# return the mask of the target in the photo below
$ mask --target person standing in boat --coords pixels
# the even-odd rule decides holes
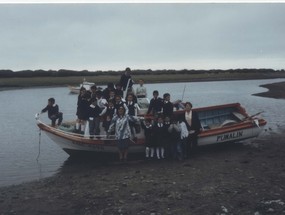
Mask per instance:
[[[162,108],[163,104],[163,100],[159,97],[159,92],[156,90],[154,90],[153,93],[153,97],[150,102],[149,108],[148,109],[147,114],[153,114],[153,116],[157,117],[158,114],[161,113]]]
[[[120,82],[119,82],[122,87],[123,91],[124,91],[128,88],[132,88],[134,82],[133,82],[130,72],[131,74],[131,70],[128,66],[125,70],[125,72],[121,75]]]
[[[98,86],[95,85],[91,86],[90,91],[90,98],[96,98],[96,95],[97,87]]]
[[[187,127],[188,133],[189,133],[188,138],[189,141],[186,148],[186,152],[187,156],[189,156],[190,148],[195,151],[196,151],[198,142],[198,135],[200,132],[202,128],[199,118],[198,113],[192,110],[192,103],[188,102],[186,102],[185,105],[185,112],[182,116],[182,119],[185,123]]]
[[[114,116],[111,122],[111,124],[109,128],[108,133],[109,135],[112,131],[114,127],[115,129],[115,136],[117,140],[117,144],[119,152],[119,155],[120,161],[127,161],[128,151],[130,138],[131,136],[131,132],[129,124],[129,122],[138,122],[138,119],[134,117],[127,114],[126,115],[126,110],[124,106],[120,106],[118,110],[118,114]]]
[[[88,111],[90,103],[90,95],[83,86],[80,90],[80,93],[78,97],[77,105],[77,109],[76,116],[77,114],[77,119],[75,127],[75,132],[78,133],[84,134],[85,130],[86,123],[89,117],[88,116]]]
[[[115,95],[120,95],[123,99],[124,94],[124,90],[123,92],[122,87],[120,83],[117,83],[115,86]]]
[[[137,98],[147,98],[147,90],[145,86],[144,87],[144,82],[141,78],[139,81],[139,85],[136,89],[136,94]]]
[[[100,116],[102,115],[102,111],[100,107],[97,104],[97,99],[95,98],[91,98],[91,103],[88,110],[89,122],[89,132],[91,139],[93,136],[94,135],[99,135],[100,133]],[[106,109],[108,108],[106,107],[105,107]]]
[[[121,106],[125,106],[124,107],[126,111],[126,114],[128,114],[128,110],[129,111],[125,101],[120,95],[116,95],[115,97],[115,101],[114,105],[115,109],[115,113],[116,115],[118,111]]]
[[[162,112],[165,118],[166,117],[172,118],[173,113],[173,109],[174,107],[171,101],[170,100],[170,95],[169,93],[165,93],[163,96],[163,101]]]
[[[103,90],[103,97],[108,101],[110,98],[110,91],[114,91],[115,90],[114,85],[114,83],[110,82],[106,85],[108,86]]]
[[[48,117],[52,122],[52,127],[55,127],[56,123],[56,120],[58,120],[57,126],[58,124],[58,127],[61,123],[63,119],[63,113],[61,112],[59,112],[59,107],[56,103],[55,105],[55,100],[54,98],[50,98],[49,97],[47,106],[43,109],[42,109],[41,113],[48,112]]]
[[[136,102],[134,100],[134,95],[131,93],[127,95],[127,99],[126,103],[128,110],[128,114],[131,116],[137,116],[138,112],[140,109],[140,108]],[[133,141],[134,140],[138,139],[136,137],[136,129],[134,128],[137,128],[135,124],[136,123],[130,122],[130,127]]]
[[[104,114],[103,127],[105,128],[106,134],[108,131],[109,127],[111,123],[111,121],[114,115],[115,115],[115,110],[116,112],[114,105],[114,101],[110,99],[108,102],[108,107],[107,105],[106,113]],[[113,135],[114,133],[115,132],[110,133]]]

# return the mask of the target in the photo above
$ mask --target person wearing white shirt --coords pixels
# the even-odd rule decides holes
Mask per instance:
[[[144,82],[141,78],[139,81],[139,85],[136,89],[136,94],[137,98],[146,98],[147,96],[147,90],[145,86],[144,87]]]

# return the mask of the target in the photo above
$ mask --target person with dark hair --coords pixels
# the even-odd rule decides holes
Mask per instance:
[[[124,93],[122,89],[122,85],[119,83],[118,82],[115,86],[115,95],[120,95],[122,98],[124,95]]]
[[[186,124],[189,135],[188,136],[188,142],[187,146],[186,151],[187,156],[189,156],[190,150],[190,148],[195,151],[196,151],[198,142],[198,136],[202,128],[199,118],[198,113],[192,110],[192,103],[188,102],[186,102],[185,105],[185,113],[182,115],[182,119],[185,123]]]
[[[170,153],[170,157],[173,159],[179,158],[179,149],[180,135],[180,130],[178,122],[177,124],[177,119],[173,117],[171,120],[171,123],[168,129],[169,134],[170,138],[169,136],[170,143],[169,145]]]
[[[132,90],[133,89],[128,89],[126,93],[125,100],[126,101],[127,101],[128,95],[132,95],[133,99],[134,102],[137,103],[138,103],[138,101],[137,97]]]
[[[97,105],[98,105],[100,109],[101,107],[101,110],[104,110],[108,103],[107,101],[103,96],[103,92],[99,90],[99,91],[96,92]]]
[[[162,112],[165,117],[166,117],[166,116],[171,118],[173,114],[173,109],[174,107],[171,101],[170,100],[170,95],[169,93],[165,93],[163,96],[163,101]]]
[[[97,85],[96,87],[96,85],[92,85],[90,89],[90,98],[96,98]]]
[[[135,122],[139,122],[137,121],[139,120],[132,116],[130,116],[126,113],[126,109],[123,106],[119,107],[117,115],[112,118],[111,124],[109,128],[108,133],[109,134],[111,133],[113,128],[115,128],[115,135],[117,140],[117,144],[119,152],[119,155],[120,161],[127,161],[129,143],[131,134],[129,123],[130,121]]]
[[[115,90],[114,85],[112,82],[110,82],[106,85],[108,86],[103,90],[103,97],[108,101],[110,97],[110,91]]]
[[[133,82],[130,72],[131,74],[131,70],[128,66],[125,70],[125,72],[121,75],[120,82],[119,82],[122,87],[123,91],[124,91],[128,88],[132,88],[134,82]]]
[[[52,127],[55,127],[56,123],[57,118],[58,120],[57,126],[58,124],[58,127],[61,123],[63,119],[63,116],[62,112],[59,112],[59,107],[56,103],[55,105],[55,100],[54,98],[50,98],[49,97],[47,106],[43,109],[42,109],[41,113],[48,112],[48,117],[52,122]]]
[[[76,111],[77,118],[75,128],[75,132],[79,133],[84,134],[85,130],[86,123],[89,117],[88,116],[88,111],[90,103],[90,95],[83,86],[80,90],[80,93],[78,97],[77,106],[77,113]]]
[[[134,95],[132,94],[128,94],[127,97],[126,105],[128,109],[128,114],[132,116],[137,116],[138,112],[140,109],[139,105],[134,101]],[[138,128],[135,123],[131,122],[130,121],[130,126],[132,137],[132,139],[136,141],[137,140],[136,135],[136,131],[139,132],[137,128]]]
[[[89,132],[91,139],[93,136],[94,135],[99,135],[100,133],[100,118],[102,110],[101,109],[97,104],[97,100],[96,98],[92,98],[91,101],[91,103],[88,110],[89,121],[88,119],[89,125]]]
[[[154,132],[152,124],[152,120],[150,119],[145,119],[145,124],[142,120],[141,122],[141,126],[144,131],[145,139],[145,153],[146,159],[153,158],[154,156],[155,145],[154,142]]]
[[[159,92],[156,90],[154,90],[153,93],[153,98],[151,99],[150,104],[148,108],[147,114],[154,114],[152,115],[156,117],[160,112],[161,112],[163,104],[163,100],[159,97],[157,96],[159,96]]]
[[[154,135],[156,151],[157,159],[165,158],[165,149],[167,145],[167,138],[168,130],[166,125],[165,127],[163,116],[161,115],[159,115],[157,119],[157,123],[154,126]]]
[[[122,106],[125,108],[126,112],[127,115],[129,111],[127,106],[125,102],[120,95],[116,95],[115,98],[114,109],[115,107],[115,114],[117,114],[119,108]]]
[[[115,95],[115,90],[110,90],[109,93],[109,99],[107,100],[108,102],[111,101],[114,103],[115,103],[115,97],[116,93]]]
[[[106,113],[104,114],[103,127],[104,127],[106,132],[108,132],[109,127],[112,119],[115,114],[115,110],[116,111],[114,106],[114,102],[113,100],[109,100],[108,103],[107,110],[106,108]],[[113,134],[112,132],[111,134]]]

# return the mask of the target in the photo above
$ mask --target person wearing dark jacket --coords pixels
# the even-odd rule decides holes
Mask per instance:
[[[92,135],[91,137],[90,135],[91,139],[93,137],[94,133],[95,135],[99,135],[100,133],[100,118],[102,110],[97,104],[97,100],[96,98],[92,98],[91,101],[91,103],[88,109],[89,123],[89,134]]]
[[[43,109],[42,109],[41,113],[48,112],[48,116],[49,118],[52,122],[52,126],[55,127],[56,121],[58,118],[58,125],[60,125],[63,119],[62,112],[59,112],[59,108],[57,104],[55,104],[55,99],[53,98],[49,98],[48,101],[48,105]]]
[[[159,96],[159,92],[156,90],[154,90],[153,93],[153,97],[150,102],[149,108],[148,109],[147,114],[152,114],[156,117],[162,110],[163,104],[163,100],[159,97],[157,96]]]
[[[173,112],[173,108],[174,108],[173,104],[170,100],[170,95],[169,93],[165,93],[163,96],[163,101],[162,112],[164,117],[167,117],[172,118]]]
[[[123,91],[124,91],[128,88],[132,88],[133,84],[133,82],[132,78],[130,74],[131,72],[131,70],[128,66],[125,70],[124,74],[122,74],[120,80],[120,84],[122,87]]]
[[[192,103],[188,102],[186,102],[185,105],[185,112],[182,116],[182,120],[186,123],[187,129],[189,133],[188,140],[189,138],[189,143],[187,149],[186,148],[187,154],[189,156],[190,148],[194,150],[194,152],[197,148],[198,140],[198,135],[200,132],[202,128],[199,118],[198,113],[192,110]]]
[[[84,134],[85,130],[86,123],[89,117],[88,116],[88,110],[90,103],[90,95],[83,86],[80,90],[80,94],[78,96],[77,105],[77,109],[76,113],[77,117],[75,128],[75,132],[77,132],[83,134]]]
[[[155,146],[154,141],[154,132],[151,119],[146,119],[145,122],[141,121],[141,126],[144,131],[145,139],[145,144],[146,148],[145,149],[145,153],[146,159],[155,157],[154,156],[154,152]]]
[[[157,119],[157,123],[155,124],[153,130],[154,128],[154,136],[156,151],[157,159],[165,158],[165,148],[167,147],[168,127],[164,124],[164,120],[162,115],[159,115]]]

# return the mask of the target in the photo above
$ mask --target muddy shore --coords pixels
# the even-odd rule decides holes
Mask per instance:
[[[266,97],[280,99],[285,99],[285,82],[279,82],[277,83],[261,85],[260,86],[268,89],[268,91],[266,92],[255,94],[253,95]]]
[[[18,185],[0,188],[0,214],[19,214],[23,215],[40,214],[130,214],[162,215],[167,214],[244,214],[258,215],[267,214],[285,214],[285,128],[279,128],[275,131],[268,130],[263,132],[261,136],[244,143],[203,147],[189,159],[183,162],[179,162],[167,160],[154,161],[136,160],[122,164],[116,161],[112,161],[107,163],[84,159],[80,160],[68,159],[58,173],[52,177]],[[284,98],[283,94],[277,93],[285,90],[285,82],[266,86],[270,91],[260,96],[270,96],[274,98]]]

